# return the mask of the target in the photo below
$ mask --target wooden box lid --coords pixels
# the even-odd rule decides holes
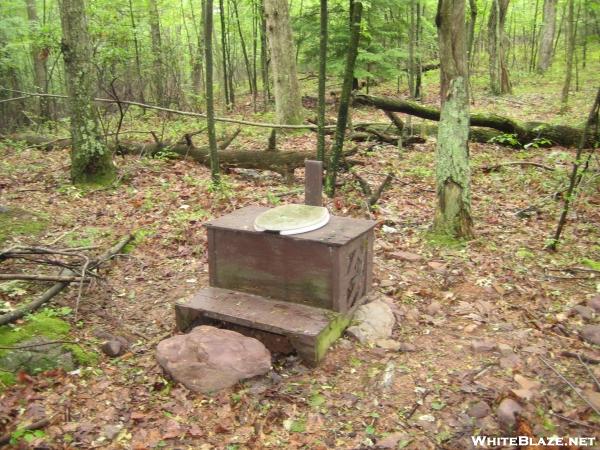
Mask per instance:
[[[285,236],[272,233],[273,235],[283,239],[317,242],[333,246],[343,246],[355,239],[357,237],[373,229],[377,223],[376,221],[343,217],[335,216],[331,216],[329,223],[323,227],[316,230],[305,233]],[[254,230],[254,222],[257,216],[270,208],[255,206],[249,206],[237,210],[229,214],[208,222],[204,225],[209,229],[222,230],[258,234],[262,234],[266,232]]]

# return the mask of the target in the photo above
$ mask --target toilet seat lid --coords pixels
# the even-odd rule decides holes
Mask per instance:
[[[330,216],[328,210],[324,207],[294,204],[289,204],[276,207],[262,213],[256,217],[254,224],[254,228],[258,231],[277,232],[283,235],[290,235],[304,233],[318,229],[326,225],[329,221]]]

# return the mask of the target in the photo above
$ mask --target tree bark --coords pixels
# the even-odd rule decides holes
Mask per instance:
[[[220,32],[221,36],[222,62],[223,76],[224,84],[223,82],[226,109],[230,109],[233,105],[229,92],[229,85],[227,58],[227,42],[225,22],[225,15],[224,2],[223,0],[219,0],[219,10],[221,28]]]
[[[576,147],[583,133],[583,129],[561,125],[555,125],[539,122],[523,122],[490,113],[470,113],[470,126],[492,128],[503,133],[515,134],[518,140],[523,144],[531,142],[537,138],[544,138],[549,140],[554,144],[569,147]],[[440,110],[413,102],[404,100],[371,96],[363,94],[356,94],[353,101],[357,104],[373,106],[386,111],[399,112],[434,121],[440,121]],[[586,141],[586,146],[591,146],[599,136],[589,135]]]
[[[492,7],[490,13],[488,24],[488,42],[489,62],[490,84],[491,92],[495,95],[499,95],[509,93],[512,91],[506,59],[507,39],[505,32],[505,22],[509,4],[509,0],[492,0]]]
[[[435,232],[461,239],[473,238],[471,210],[470,174],[468,140],[469,128],[469,109],[467,43],[465,20],[465,0],[439,0],[436,21],[438,31],[441,72],[440,95],[442,104],[436,150],[436,184],[437,202],[433,227]]]
[[[47,92],[48,81],[47,78],[47,65],[46,65],[49,49],[41,47],[36,41],[37,36],[35,32],[39,29],[40,25],[37,13],[35,0],[26,0],[27,13],[30,26],[31,40],[31,54],[33,62],[33,72],[36,92]],[[50,115],[48,98],[40,97],[38,115],[44,120],[50,120]]]
[[[553,46],[556,24],[556,12],[557,0],[544,0],[543,11],[543,20],[541,30],[539,54],[537,68],[538,73],[543,73],[551,66],[553,51]]]
[[[335,186],[339,162],[342,153],[346,127],[348,119],[348,112],[350,104],[350,99],[354,78],[354,69],[358,51],[358,47],[360,36],[360,26],[362,11],[362,2],[353,2],[351,7],[352,15],[350,38],[348,49],[342,92],[339,101],[339,107],[334,142],[327,171],[325,190],[328,196],[333,197],[335,190]]]
[[[478,10],[477,9],[477,4],[476,0],[469,0],[470,15],[470,19],[468,25],[468,41],[467,45],[468,57],[469,65],[473,64],[472,63],[474,44],[475,32],[475,28]]]
[[[154,101],[160,105],[166,105],[165,95],[163,86],[166,81],[165,76],[161,35],[159,14],[157,4],[157,0],[148,0],[148,19],[150,27],[151,35],[153,63],[153,72],[152,77],[154,92]]]
[[[287,0],[265,0],[264,4],[268,42],[271,53],[271,61],[273,72],[276,116],[278,123],[298,124],[302,122],[302,107],[296,69],[294,44],[290,22]]]
[[[568,0],[568,7],[565,38],[566,42],[566,62],[565,77],[561,97],[561,112],[565,111],[568,105],[569,92],[572,78],[573,60],[575,49],[575,40],[574,17],[574,0]]]
[[[93,87],[95,83],[95,75],[92,63],[91,47],[87,27],[87,21],[85,13],[84,0],[63,0],[60,4],[60,11],[63,37],[62,35],[61,47],[64,58],[67,90],[69,98],[72,143],[71,158],[71,178],[74,183],[95,183],[104,184],[112,182],[116,173],[111,153],[101,139],[99,134],[96,113],[93,106]]]
[[[205,0],[204,11],[204,32],[205,54],[206,78],[206,100],[207,130],[209,145],[209,149],[211,173],[212,182],[216,185],[220,184],[219,161],[215,125],[213,86],[213,56],[212,43],[213,21],[213,0]]]
[[[327,55],[328,25],[328,0],[320,0],[320,31],[319,54],[319,68],[318,91],[318,111],[317,120],[318,124],[317,141],[317,160],[323,161],[325,154],[325,131],[326,91],[326,77]]]

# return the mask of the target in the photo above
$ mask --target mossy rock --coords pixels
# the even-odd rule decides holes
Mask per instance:
[[[87,351],[77,344],[50,344],[48,345],[37,345],[31,348],[14,350],[0,349],[0,389],[15,382],[15,373],[21,370],[32,375],[51,369],[60,367],[67,371],[73,370],[77,365],[95,365],[98,361],[98,353]],[[42,344],[56,340],[68,340],[70,325],[65,321],[55,316],[54,311],[49,309],[29,316],[24,324],[18,326],[10,325],[0,326],[0,340],[3,346],[18,347],[34,344]]]
[[[19,343],[18,347],[33,346],[29,348],[24,348],[7,352],[4,356],[0,357],[0,368],[4,371],[14,373],[20,370],[32,375],[56,368],[62,368],[66,371],[74,370],[75,364],[72,353],[60,344],[52,344],[53,340],[42,337],[36,337]]]
[[[28,211],[18,208],[6,207],[0,206],[0,243],[1,243],[12,237],[22,235],[27,235],[31,236],[39,234],[47,227],[48,223],[47,219]]]

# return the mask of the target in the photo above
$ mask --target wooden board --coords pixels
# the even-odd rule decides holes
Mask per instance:
[[[177,329],[185,332],[198,325],[219,323],[226,327],[261,340],[267,347],[274,351],[279,351],[287,345],[293,347],[307,364],[316,365],[323,357],[329,345],[339,337],[350,321],[350,315],[336,313],[328,310],[297,304],[272,300],[260,296],[212,287],[203,289],[187,300],[175,304]],[[287,342],[281,341],[282,336]]]

